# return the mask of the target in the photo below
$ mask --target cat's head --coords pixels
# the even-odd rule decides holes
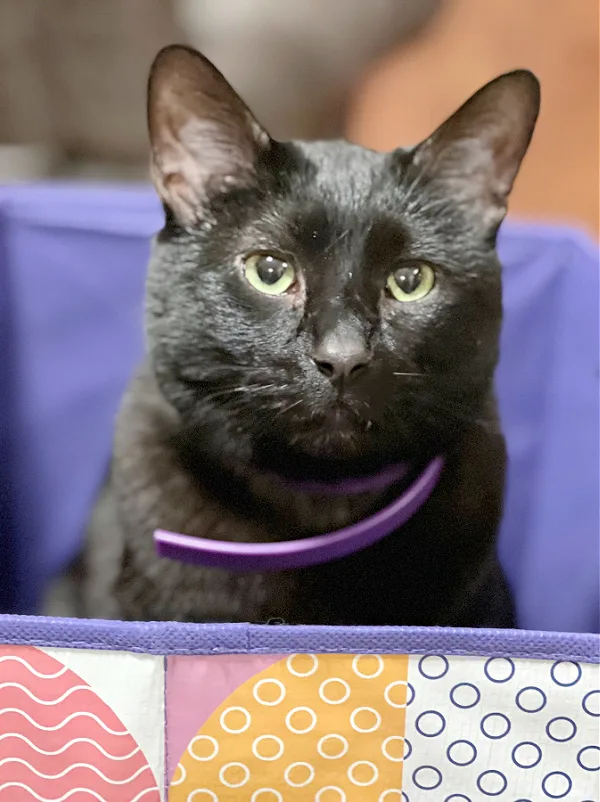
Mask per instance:
[[[175,45],[160,52],[151,70],[148,108],[153,182],[166,208],[167,222],[157,241],[148,282],[147,328],[151,361],[162,391],[209,453],[229,460],[254,461],[266,467],[353,471],[392,460],[426,458],[447,448],[465,428],[478,420],[490,395],[497,358],[501,315],[501,273],[495,250],[496,232],[506,212],[507,198],[533,132],[539,106],[539,84],[531,73],[519,70],[500,77],[481,89],[419,146],[381,154],[341,141],[278,143],[271,138],[213,65],[195,51]]]

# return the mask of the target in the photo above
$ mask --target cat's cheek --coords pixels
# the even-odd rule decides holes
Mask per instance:
[[[424,338],[432,326],[432,314],[417,313],[413,310],[396,309],[392,308],[382,318],[380,337],[381,344],[388,353],[391,360],[398,359],[410,359],[418,349]]]

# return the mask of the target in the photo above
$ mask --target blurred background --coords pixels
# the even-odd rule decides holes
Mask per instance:
[[[195,45],[217,64],[276,138],[346,137],[377,150],[417,142],[483,83],[504,71],[525,66],[539,74],[543,89],[543,109],[533,145],[518,180],[510,212],[522,218],[574,224],[598,237],[599,125],[599,5],[597,0],[349,0],[39,0],[0,0],[0,182],[40,179],[51,176],[87,179],[145,180],[147,155],[144,103],[146,77],[151,60],[161,46],[177,41]]]

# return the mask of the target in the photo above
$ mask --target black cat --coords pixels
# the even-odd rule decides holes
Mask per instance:
[[[271,139],[214,66],[194,50],[174,45],[158,54],[150,74],[148,110],[154,184],[165,206],[166,222],[155,243],[147,286],[147,360],[128,390],[118,419],[111,475],[90,526],[86,613],[137,619],[263,622],[276,617],[290,623],[513,626],[512,600],[496,556],[496,535],[502,511],[505,448],[496,413],[493,386],[501,322],[501,270],[494,247],[510,189],[531,137],[539,108],[539,84],[529,71],[514,71],[487,84],[419,146],[382,155],[342,141],[281,143]],[[443,473],[429,500],[397,531],[352,555],[317,566],[274,572],[234,572],[157,558],[152,535],[157,527],[207,539],[259,542],[300,538],[335,530],[365,518],[399,497],[436,455],[445,457]],[[296,485],[376,475],[399,461],[410,465],[407,477],[378,490],[333,495]]]

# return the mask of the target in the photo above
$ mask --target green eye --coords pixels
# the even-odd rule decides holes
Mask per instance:
[[[294,283],[296,279],[296,273],[292,265],[280,258],[269,254],[252,254],[244,260],[244,271],[246,279],[253,288],[262,293],[275,296],[284,294]]]
[[[423,263],[416,265],[399,267],[394,273],[389,275],[387,282],[387,288],[394,299],[400,302],[412,302],[417,301],[425,297],[433,288],[435,281],[435,274],[433,270],[429,265]]]

